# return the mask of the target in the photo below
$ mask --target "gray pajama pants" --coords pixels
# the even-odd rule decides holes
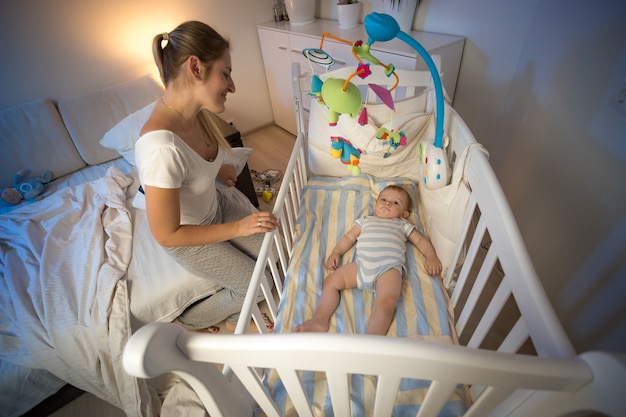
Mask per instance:
[[[224,288],[216,293],[189,306],[177,319],[188,329],[201,329],[216,325],[226,319],[234,325],[237,321],[249,284],[264,235],[260,233],[249,236],[236,238],[228,241],[201,246],[166,248],[178,263],[190,272],[215,282]],[[236,221],[258,210],[242,194],[236,195],[237,189],[229,189],[225,190],[218,188],[218,198],[219,204],[217,216],[211,223],[216,224]],[[258,301],[262,300],[261,294]]]

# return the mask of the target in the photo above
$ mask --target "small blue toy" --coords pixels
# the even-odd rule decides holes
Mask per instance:
[[[53,177],[53,173],[49,170],[43,170],[40,176],[38,177],[26,180],[26,178],[30,173],[26,170],[22,169],[15,174],[13,180],[13,188],[4,188],[0,194],[1,203],[5,205],[16,205],[23,199],[32,201],[42,199],[41,195],[44,190],[44,185],[51,181]]]

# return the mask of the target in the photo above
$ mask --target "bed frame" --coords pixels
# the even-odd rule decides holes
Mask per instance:
[[[457,242],[456,260],[463,259],[461,266],[449,269],[443,281],[451,283],[450,303],[454,312],[459,345],[447,345],[410,339],[346,334],[244,334],[251,316],[262,333],[268,333],[254,296],[262,290],[272,316],[276,319],[278,299],[283,296],[282,284],[297,236],[296,221],[302,189],[309,177],[307,166],[307,138],[302,97],[303,84],[299,64],[293,64],[292,79],[299,133],[273,211],[281,220],[281,229],[266,236],[235,335],[206,335],[188,332],[172,324],[151,324],[141,329],[132,337],[125,350],[124,365],[128,372],[138,377],[148,378],[172,371],[189,381],[211,416],[251,415],[258,406],[269,416],[279,416],[277,408],[263,385],[264,370],[276,368],[297,410],[298,416],[316,415],[299,381],[299,370],[326,372],[335,416],[350,416],[349,374],[376,375],[378,380],[373,416],[390,416],[401,378],[432,380],[418,416],[437,416],[457,384],[466,384],[470,397],[466,416],[572,416],[584,412],[596,412],[618,417],[626,407],[624,396],[619,394],[626,379],[626,355],[591,352],[576,356],[540,284],[502,190],[485,154],[477,150],[469,152],[465,177],[472,193],[463,218],[463,238]],[[475,140],[460,116],[445,103],[445,132],[451,138],[447,151],[450,162]],[[430,86],[430,73],[401,74],[400,79],[422,80],[422,86]],[[266,267],[271,270],[276,291],[263,278]]]

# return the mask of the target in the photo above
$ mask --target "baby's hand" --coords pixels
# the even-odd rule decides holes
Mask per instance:
[[[337,269],[339,265],[340,257],[338,254],[332,253],[331,254],[328,258],[325,265],[326,269],[330,271],[333,271]]]
[[[425,261],[425,268],[427,273],[432,276],[438,276],[441,274],[442,270],[442,265],[440,261],[436,256],[431,256],[433,257],[427,257]]]

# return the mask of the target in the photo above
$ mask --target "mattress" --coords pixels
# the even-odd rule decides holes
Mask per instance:
[[[353,177],[312,177],[304,188],[298,222],[299,236],[285,280],[284,293],[280,306],[275,328],[275,332],[289,332],[296,326],[312,316],[327,273],[324,267],[325,260],[335,244],[352,225],[355,218],[373,212],[375,198],[387,185],[394,184],[402,186],[417,197],[417,186],[408,179],[379,179],[364,174]],[[387,337],[407,337],[447,344],[456,342],[449,301],[439,277],[431,277],[425,272],[422,255],[407,241],[407,274],[395,315]],[[353,289],[342,292],[340,304],[331,319],[330,332],[345,333],[365,333],[366,324],[374,307],[374,293]],[[430,381],[403,380],[393,416],[411,415],[415,416]],[[373,412],[369,402],[373,397],[368,394],[376,382],[371,377],[364,375],[352,375],[351,384],[353,415],[366,416]],[[318,415],[325,416],[330,408],[330,398],[322,375],[312,372],[305,372],[303,376],[305,391],[313,403]],[[295,415],[274,370],[267,374],[265,382],[282,414]],[[464,389],[460,386],[442,411],[442,416],[460,415],[465,410]],[[412,214],[408,219],[422,232],[422,225],[417,215],[416,202],[417,198],[413,198]],[[354,247],[343,256],[343,263],[350,261],[354,254]]]

